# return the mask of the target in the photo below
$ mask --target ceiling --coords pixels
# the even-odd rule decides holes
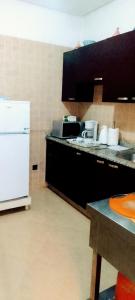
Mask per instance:
[[[50,9],[57,10],[57,11],[73,15],[78,16],[83,16],[100,7],[104,6],[104,5],[113,1],[115,0],[20,0],[22,1],[40,6],[44,6],[45,8]]]

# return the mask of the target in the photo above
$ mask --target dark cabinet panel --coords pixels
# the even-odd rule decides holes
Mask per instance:
[[[61,156],[62,148],[58,146],[60,144],[50,141],[47,142],[46,157],[46,181],[50,183],[55,187],[59,189],[61,189],[63,180],[60,179],[63,179],[61,172],[58,172],[59,168],[59,166],[61,163]]]
[[[135,78],[134,72],[135,66],[135,32],[132,31],[110,38],[105,41],[103,41],[106,45],[106,68],[103,76],[104,81],[103,92],[103,101],[124,102],[133,102],[134,97],[135,93],[135,84],[134,86]]]
[[[64,53],[63,60],[63,74],[62,91],[62,101],[67,100],[71,101],[75,101],[75,67],[74,58],[75,54],[74,51],[72,51]]]
[[[81,176],[80,171],[80,169],[82,173],[84,168],[83,161],[84,163],[83,154],[81,151],[70,149],[70,154],[67,161],[68,165],[67,166],[67,184],[65,188],[64,193],[73,201],[77,204],[83,207],[85,207],[85,198],[83,193],[84,189],[84,183]]]
[[[82,63],[83,59],[82,54],[80,58],[80,56],[79,49],[75,49],[75,50],[64,53],[63,58],[63,68],[62,89],[62,101],[70,101],[85,102],[89,102],[93,101],[94,86],[92,81],[91,81],[89,77],[85,78],[85,70],[86,68],[84,64]]]
[[[95,62],[94,66],[95,70],[95,77],[101,77],[103,78],[102,82],[103,86],[103,101],[110,102],[135,102],[135,77],[134,73],[135,67],[135,31],[132,31],[112,37],[111,37],[102,41],[95,43],[95,48],[98,48],[95,51]],[[97,66],[95,65],[97,61]]]
[[[83,152],[67,146],[61,144],[53,141],[47,140],[46,157],[46,181],[68,197],[77,204],[82,207],[85,208],[87,202],[93,201],[93,192],[94,188],[93,187],[95,182],[93,174],[93,169],[92,165],[93,159],[90,155],[86,154]]]
[[[47,139],[46,164],[46,181],[69,198],[74,202],[85,209],[87,203],[111,197],[111,196],[119,194],[134,192],[135,170],[126,166],[121,165],[85,152],[59,143],[55,141],[51,141]]]
[[[62,101],[93,101],[93,97],[94,87],[95,84],[103,84],[103,101],[108,102],[135,102],[135,77],[134,73],[135,67],[135,30],[112,37],[108,38],[104,40],[64,53],[63,60],[63,76],[62,97]]]
[[[98,200],[111,197],[112,196],[119,194],[128,193],[134,192],[135,171],[134,169],[133,169],[105,159],[96,158],[95,171],[96,169],[96,182],[98,182],[97,189],[97,193],[95,197],[97,201]]]

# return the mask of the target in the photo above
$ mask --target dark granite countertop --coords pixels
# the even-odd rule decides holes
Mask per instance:
[[[100,158],[106,159],[111,161],[112,162],[123,165],[129,167],[133,169],[135,169],[135,162],[130,161],[122,158],[117,157],[117,151],[111,150],[108,148],[107,147],[103,149],[99,149],[95,147],[87,147],[87,148],[79,146],[80,145],[74,145],[67,142],[66,139],[62,139],[54,137],[48,135],[47,138],[50,140],[55,141],[62,144],[67,146],[87,153],[92,154]]]

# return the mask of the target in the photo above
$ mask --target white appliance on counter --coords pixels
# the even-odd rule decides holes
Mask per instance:
[[[85,122],[85,129],[82,133],[82,137],[84,138],[88,138],[94,141],[96,141],[97,137],[97,132],[98,122],[94,120],[88,120],[86,121]]]
[[[4,100],[0,102],[0,210],[10,209],[11,208],[25,206],[27,209],[31,203],[31,198],[29,195],[29,146],[30,124],[30,101],[20,101]]]

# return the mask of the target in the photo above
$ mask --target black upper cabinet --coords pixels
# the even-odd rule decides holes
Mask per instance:
[[[126,33],[115,36],[77,49],[64,53],[63,60],[63,76],[62,97],[62,101],[93,101],[94,85],[99,84],[103,84],[103,101],[108,102],[135,102],[135,31],[131,31]]]
[[[75,101],[75,74],[74,57],[74,51],[72,51],[64,53],[63,60],[63,75],[62,92],[62,101],[67,100],[71,101]]]
[[[103,75],[103,101],[124,102],[134,102],[135,98],[135,72],[134,74],[135,66],[135,31],[131,31],[108,39],[103,42],[106,48],[106,67],[105,71]]]
[[[93,101],[94,86],[92,81],[91,81],[90,77],[86,77],[85,74],[86,67],[84,63],[83,62],[83,53],[80,53],[79,49],[75,49],[75,50],[67,52],[64,53],[63,60],[63,72],[62,93],[62,101],[70,101],[85,102],[89,102]]]

